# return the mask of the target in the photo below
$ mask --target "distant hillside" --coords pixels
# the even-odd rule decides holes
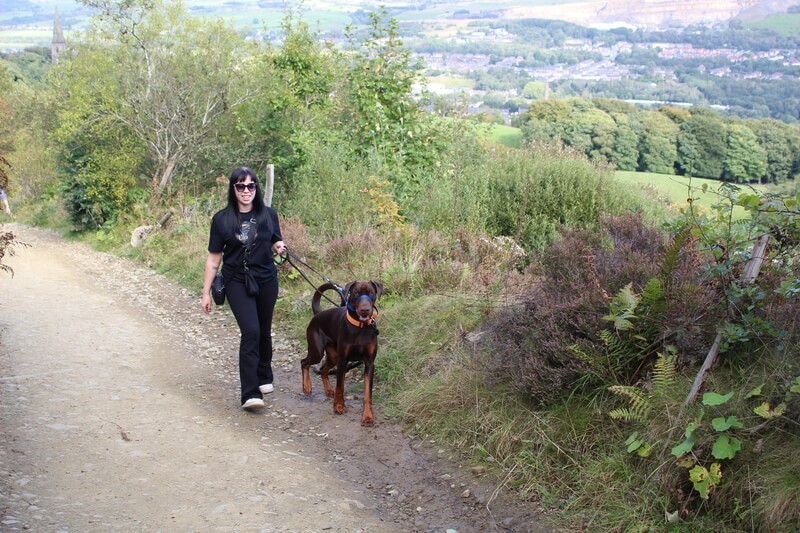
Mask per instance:
[[[368,13],[385,7],[390,15],[411,29],[414,34],[442,35],[459,31],[468,31],[470,23],[496,20],[533,18],[562,20],[593,28],[630,27],[649,29],[678,27],[707,22],[722,22],[737,19],[749,22],[762,20],[772,14],[785,13],[790,5],[800,4],[800,0],[592,0],[574,2],[567,0],[504,0],[500,1],[436,0],[417,2],[400,0],[183,0],[183,5],[193,14],[226,19],[245,31],[256,31],[264,27],[278,29],[288,7],[299,8],[304,18],[323,33],[340,35],[346,25],[362,26],[368,22]],[[67,38],[86,22],[93,9],[73,0],[0,0],[0,50],[19,50],[27,46],[50,46],[52,19],[57,5]]]
[[[789,6],[797,4],[798,0],[642,0],[635,1],[624,0],[600,0],[596,1],[574,2],[526,7],[515,7],[503,11],[503,18],[534,18],[559,19],[590,27],[605,27],[622,26],[652,28],[662,28],[670,26],[685,26],[695,24],[721,22],[735,19],[748,20],[759,20],[773,13],[785,13]]]
[[[799,4],[798,0],[789,1],[785,0],[762,0],[743,10],[736,18],[746,22],[760,21],[773,14],[785,13],[789,6]]]

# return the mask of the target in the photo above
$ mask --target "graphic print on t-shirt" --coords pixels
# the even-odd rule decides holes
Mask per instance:
[[[246,246],[254,242],[257,236],[257,231],[256,220],[254,217],[249,219],[247,214],[243,214],[241,218],[241,227],[240,232],[237,236],[241,243]]]

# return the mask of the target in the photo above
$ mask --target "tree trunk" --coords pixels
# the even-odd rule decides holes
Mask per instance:
[[[160,178],[158,184],[158,192],[160,193],[164,191],[164,190],[170,182],[177,164],[176,160],[174,158],[167,161],[164,166],[162,171],[160,174]]]

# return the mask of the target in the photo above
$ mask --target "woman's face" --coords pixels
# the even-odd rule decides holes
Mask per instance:
[[[247,212],[251,210],[253,205],[253,201],[255,197],[256,189],[256,184],[249,175],[244,178],[244,179],[234,184],[234,189],[240,212]]]

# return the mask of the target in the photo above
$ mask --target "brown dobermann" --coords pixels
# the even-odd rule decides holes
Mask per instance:
[[[309,367],[322,361],[323,355],[328,355],[320,370],[321,377],[326,396],[333,397],[333,407],[336,414],[346,413],[344,394],[344,381],[347,370],[359,362],[363,362],[364,388],[363,408],[361,426],[371,426],[375,423],[372,408],[372,394],[378,332],[376,324],[377,312],[375,303],[383,291],[383,284],[379,282],[358,280],[346,285],[343,298],[345,305],[322,310],[320,304],[322,293],[331,288],[337,288],[333,283],[327,283],[319,287],[312,298],[312,308],[314,314],[307,329],[308,356],[301,361],[303,394],[310,395],[312,391],[312,385]],[[332,388],[329,379],[329,372],[336,366],[336,389]]]

